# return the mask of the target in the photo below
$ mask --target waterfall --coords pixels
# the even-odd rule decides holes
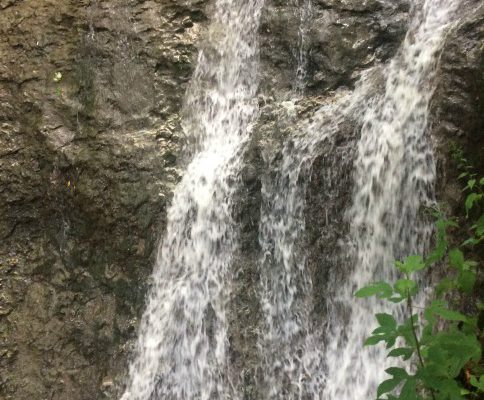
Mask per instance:
[[[312,15],[312,0],[299,0],[295,3],[298,10],[298,15],[300,22],[298,32],[298,40],[296,52],[297,65],[296,70],[296,77],[293,90],[299,95],[303,93],[306,87],[306,83],[308,63],[308,55],[310,48],[308,39],[308,35],[310,26],[310,22]]]
[[[328,371],[326,387],[323,398],[329,400],[339,399],[352,400],[370,399],[375,394],[377,384],[387,378],[384,373],[385,353],[380,347],[369,350],[362,349],[362,343],[375,324],[373,314],[383,308],[378,301],[365,301],[353,299],[355,290],[373,281],[390,281],[394,279],[393,261],[414,253],[423,254],[432,230],[423,216],[423,208],[432,203],[435,168],[431,147],[426,132],[429,104],[434,88],[434,78],[439,56],[439,52],[460,0],[426,0],[413,8],[414,17],[402,46],[396,56],[386,68],[386,84],[384,94],[370,103],[364,113],[360,138],[355,166],[353,204],[347,215],[353,239],[356,245],[355,265],[344,284],[336,281],[329,283],[334,288],[330,293],[328,314],[329,320],[326,360]]]
[[[295,126],[297,133],[286,140],[280,153],[264,158],[269,171],[262,174],[262,198],[259,240],[262,251],[259,264],[261,317],[258,343],[260,380],[257,392],[262,400],[359,400],[372,398],[378,382],[384,379],[384,353],[377,349],[365,350],[361,344],[373,325],[373,315],[381,305],[377,302],[355,300],[354,291],[372,280],[392,280],[392,261],[411,253],[424,252],[431,230],[421,210],[432,201],[435,167],[426,129],[429,106],[440,49],[460,0],[421,0],[413,8],[411,25],[402,46],[392,61],[381,68],[386,81],[383,94],[378,94],[369,70],[363,73],[354,90],[340,90],[319,109],[312,119]],[[238,242],[232,211],[244,149],[257,116],[256,96],[258,68],[257,30],[263,0],[219,0],[186,97],[184,127],[190,149],[191,159],[168,212],[168,224],[153,273],[153,281],[140,327],[135,355],[129,369],[129,384],[121,400],[184,400],[239,399],[228,356],[228,319],[226,313],[232,282],[231,261]],[[307,268],[307,254],[304,243],[306,193],[314,160],[320,155],[335,150],[338,133],[349,120],[359,140],[354,163],[352,206],[344,212],[350,228],[347,263],[334,264],[327,283],[327,316],[314,315],[314,283]],[[304,89],[307,64],[307,26],[311,13],[311,1],[304,0],[299,35],[298,64],[294,94],[299,96]]]
[[[311,321],[312,298],[312,284],[310,275],[305,271],[305,252],[298,247],[300,236],[304,230],[304,199],[308,181],[307,177],[315,155],[315,149],[317,145],[330,139],[332,133],[336,131],[342,120],[338,114],[339,106],[331,103],[321,109],[321,114],[336,117],[325,119],[332,121],[326,128],[323,135],[312,135],[311,140],[306,136],[297,136],[286,142],[282,150],[282,159],[279,165],[274,160],[265,160],[271,167],[271,174],[262,176],[262,203],[259,236],[262,253],[260,264],[262,310],[265,316],[264,333],[261,337],[259,345],[262,361],[263,381],[263,392],[266,399],[300,399],[319,392],[322,388],[324,370],[322,365],[323,355],[318,326]],[[316,132],[314,124],[310,124],[303,132]]]
[[[261,283],[261,301],[265,319],[259,345],[262,361],[264,399],[296,399],[355,400],[370,399],[375,395],[377,384],[384,380],[385,354],[379,350],[362,348],[363,342],[374,324],[374,313],[381,308],[379,303],[354,299],[355,290],[374,280],[392,280],[393,260],[412,253],[423,253],[431,233],[430,224],[422,217],[424,207],[432,203],[435,168],[430,144],[426,133],[428,109],[434,86],[434,77],[440,49],[460,0],[426,0],[414,6],[411,26],[397,55],[383,70],[386,82],[382,96],[374,95],[374,82],[364,73],[354,92],[338,94],[332,103],[322,107],[311,122],[297,128],[300,133],[286,141],[281,156],[265,162],[270,166],[271,174],[262,176],[262,205],[259,237],[263,255],[260,263]],[[310,273],[306,269],[306,254],[303,241],[305,196],[313,161],[323,151],[333,151],[333,137],[348,118],[362,128],[354,169],[353,204],[346,213],[353,245],[346,250],[350,253],[356,249],[344,271],[332,271],[327,286],[327,320],[324,324],[311,315],[314,296]]]
[[[305,229],[305,200],[312,164],[322,148],[332,152],[334,148],[334,137],[345,121],[358,115],[358,106],[368,93],[371,86],[365,74],[355,91],[343,90],[338,93],[326,104],[320,107],[313,119],[297,127],[299,133],[287,140],[282,149],[281,156],[266,160],[271,173],[262,176],[262,196],[261,219],[259,227],[259,238],[262,254],[260,262],[261,292],[261,303],[265,319],[264,330],[259,343],[264,379],[262,391],[267,399],[312,399],[323,391],[325,380],[323,323],[312,314],[314,296],[311,275],[306,269],[306,253],[302,237]]]
[[[129,382],[122,400],[200,400],[233,398],[227,360],[227,329],[226,306],[230,292],[231,275],[230,266],[237,235],[231,213],[244,148],[257,113],[255,98],[257,87],[258,64],[257,33],[262,0],[218,0],[207,38],[199,54],[197,66],[186,97],[184,128],[193,158],[175,191],[171,206],[168,211],[168,222],[152,276],[153,282],[139,330],[135,356],[129,368]]]

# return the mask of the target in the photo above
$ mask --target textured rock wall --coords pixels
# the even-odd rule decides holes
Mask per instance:
[[[134,337],[159,234],[163,231],[166,207],[181,172],[183,137],[180,120],[184,93],[196,60],[197,46],[211,15],[212,0],[36,0],[0,0],[0,399],[90,400],[116,397],[120,392],[131,341]],[[257,295],[258,232],[261,176],[278,160],[283,139],[296,130],[299,121],[309,119],[322,102],[330,100],[336,88],[352,88],[361,70],[385,61],[393,55],[405,33],[409,14],[408,1],[350,0],[314,0],[307,28],[307,74],[305,95],[294,101],[294,116],[288,115],[286,100],[294,97],[301,7],[306,0],[266,0],[260,32],[262,81],[259,98],[261,115],[246,156],[236,213],[241,229],[241,242],[234,267],[237,272],[232,304],[230,338],[232,364],[241,373],[246,399],[258,399],[253,383],[260,371],[256,371],[256,331],[260,313]],[[484,12],[482,5],[450,34],[443,53],[438,87],[432,106],[432,133],[439,153],[439,198],[458,202],[448,150],[448,140],[458,138],[482,167],[483,128]],[[330,269],[346,233],[342,213],[350,199],[351,172],[357,129],[348,122],[332,143],[322,145],[316,158],[307,195],[308,230],[304,239],[309,251],[309,269],[315,284],[315,318],[324,311],[324,292]],[[468,0],[463,11],[478,7],[480,0]],[[53,81],[57,71],[63,75],[58,82]]]
[[[474,0],[467,3],[467,10],[473,9],[451,33],[447,39],[442,55],[438,77],[438,85],[432,103],[432,134],[438,153],[438,197],[447,200],[454,213],[459,211],[455,208],[462,204],[461,197],[461,190],[456,178],[459,172],[452,160],[449,143],[453,142],[462,147],[471,164],[476,166],[478,170],[484,173],[484,103],[484,3]]]
[[[176,167],[181,143],[180,112],[185,89],[196,59],[198,37],[207,19],[206,12],[207,1],[98,1],[66,0],[0,1],[0,399],[97,399],[114,396],[117,373],[124,373],[127,355],[126,340],[135,335],[136,317],[141,309],[156,242],[164,224],[166,205],[179,175]],[[63,75],[57,83],[53,80],[57,71]]]
[[[307,95],[322,95],[341,86],[351,86],[357,78],[358,72],[392,56],[406,31],[409,7],[406,0],[387,1],[325,0],[313,0],[310,15],[306,23],[306,43],[304,47],[307,51]],[[300,45],[298,34],[301,24],[300,12],[306,0],[271,0],[266,2],[261,25],[261,61],[266,70],[266,78],[262,84],[261,91],[278,99],[288,95],[293,86],[297,64],[297,57]]]

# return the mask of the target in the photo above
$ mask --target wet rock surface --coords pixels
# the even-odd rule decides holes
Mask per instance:
[[[166,208],[182,171],[183,134],[181,120],[184,94],[196,61],[197,47],[210,18],[213,0],[24,1],[0,0],[0,399],[89,400],[118,397],[122,388],[131,341],[135,336],[159,236],[164,229]],[[260,308],[257,296],[259,247],[258,238],[261,178],[278,159],[284,138],[295,132],[299,121],[310,118],[317,108],[339,88],[352,87],[363,69],[386,62],[395,52],[406,31],[410,9],[407,1],[357,0],[313,0],[307,31],[307,72],[305,94],[294,94],[300,32],[300,9],[305,1],[267,0],[260,31],[261,55],[260,117],[246,154],[235,215],[240,225],[240,246],[234,261],[235,281],[231,309],[230,351],[234,367],[240,372],[245,399],[258,399],[255,389],[256,339]],[[440,63],[437,88],[432,105],[432,134],[438,151],[439,199],[457,203],[459,194],[447,144],[455,139],[465,147],[481,171],[484,121],[484,9],[478,0],[469,0],[464,7],[476,10],[449,34]],[[350,201],[351,177],[358,128],[348,121],[334,142],[320,145],[308,189],[306,217],[310,222],[304,240],[308,249],[308,266],[314,281],[316,319],[324,314],[326,282],[345,272],[330,269],[337,262],[334,249],[344,245],[347,231],[342,213]]]
[[[477,1],[468,1],[464,10],[470,11],[458,26],[450,32],[441,56],[440,68],[437,77],[438,83],[432,104],[432,135],[437,149],[438,195],[441,199],[446,199],[454,213],[459,213],[457,209],[462,203],[460,186],[457,179],[458,171],[455,164],[452,160],[452,143],[461,147],[468,158],[470,163],[476,167],[479,172],[484,170],[484,121],[484,5]]]
[[[304,50],[306,50],[307,65],[306,82],[308,94],[319,94],[344,86],[351,87],[356,80],[360,71],[390,58],[395,52],[406,31],[408,19],[409,6],[407,1],[352,1],[312,1],[307,17]],[[304,0],[285,1],[272,0],[267,2],[262,18],[261,29],[261,59],[266,78],[262,83],[262,90],[277,98],[289,97],[294,85],[295,73],[302,44],[300,38],[301,10],[308,2]]]
[[[207,20],[206,11],[207,1],[52,1],[39,2],[9,1],[0,3],[0,288],[0,399],[87,399],[116,398],[128,356],[126,342],[136,335],[137,318],[142,308],[156,244],[164,225],[166,207],[179,176],[177,166],[182,140],[180,116],[185,89],[196,61],[198,38]]]

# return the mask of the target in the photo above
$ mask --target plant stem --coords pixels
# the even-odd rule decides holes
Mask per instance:
[[[408,307],[410,312],[410,316],[412,329],[412,333],[416,344],[416,348],[418,356],[419,361],[421,365],[421,367],[424,367],[423,356],[422,358],[421,352],[420,345],[415,328],[415,324],[413,316],[413,310],[412,299],[410,295],[409,293],[407,298],[408,302]]]
[[[420,364],[423,369],[424,367],[424,363],[423,358],[421,352],[420,343],[415,329],[415,325],[413,315],[413,309],[412,298],[409,292],[407,294],[408,307],[410,312],[411,327],[413,336],[415,341],[417,353]],[[433,389],[430,389],[430,393],[433,400],[436,400],[435,395]]]

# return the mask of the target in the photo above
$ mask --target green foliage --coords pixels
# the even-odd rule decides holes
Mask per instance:
[[[484,398],[484,380],[482,364],[482,352],[480,340],[482,333],[478,326],[477,317],[464,314],[450,306],[445,299],[451,294],[469,295],[473,293],[478,273],[478,263],[466,257],[467,250],[474,250],[484,239],[484,214],[481,215],[483,199],[484,178],[478,178],[463,156],[461,151],[454,150],[454,158],[463,172],[458,179],[467,179],[464,191],[466,195],[464,207],[469,227],[469,238],[457,247],[452,247],[448,238],[448,230],[460,228],[456,221],[447,219],[439,212],[434,212],[437,218],[435,247],[426,258],[416,255],[409,256],[403,261],[396,261],[395,266],[402,276],[393,285],[386,282],[378,282],[362,288],[355,293],[357,297],[375,296],[395,303],[406,302],[408,317],[401,325],[392,315],[384,313],[375,314],[379,325],[365,341],[364,346],[371,346],[383,343],[389,351],[387,357],[400,358],[407,363],[408,368],[393,367],[386,370],[390,378],[382,382],[377,389],[377,399],[398,400],[455,400]],[[414,276],[437,262],[446,264],[448,275],[435,285],[434,298],[423,310],[420,317],[415,311],[413,304],[415,296],[419,293],[419,280]]]
[[[63,76],[61,72],[58,71],[54,73],[52,80],[55,84],[56,82],[56,88],[55,92],[58,97],[62,97],[63,93],[62,88],[60,84],[61,80],[62,80]]]

